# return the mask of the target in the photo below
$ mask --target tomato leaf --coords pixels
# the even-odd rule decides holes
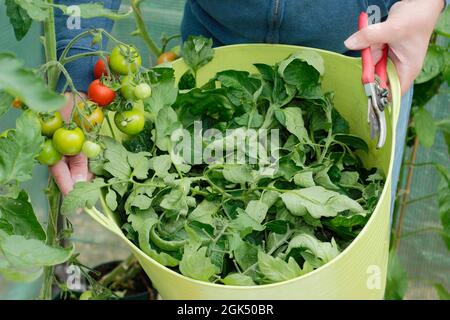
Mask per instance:
[[[17,42],[18,41],[22,40],[24,36],[28,33],[32,23],[32,20],[25,10],[16,3],[15,0],[5,0],[6,8],[6,12],[14,31]]]
[[[101,194],[101,190],[100,189],[106,185],[103,179],[97,178],[92,181],[88,182],[79,182],[75,184],[74,188],[64,199],[61,209],[63,214],[68,214],[72,213],[77,209],[86,207],[91,208],[95,205],[99,198]]]
[[[440,74],[442,72],[445,65],[444,52],[446,52],[439,47],[433,45],[429,47],[421,72],[415,80],[415,84],[420,84],[428,81]]]
[[[206,256],[207,247],[200,247],[199,244],[192,243],[188,243],[184,248],[184,252],[183,257],[179,264],[180,272],[184,275],[194,279],[204,281],[208,281],[211,277],[219,272],[218,268],[212,263],[210,258]]]
[[[184,61],[192,70],[195,76],[200,67],[205,65],[212,60],[214,54],[214,50],[212,49],[213,43],[212,39],[208,39],[202,36],[189,36],[187,40],[183,43],[182,52],[182,56]]]
[[[17,97],[26,105],[31,109],[37,112],[49,112],[58,110],[64,105],[65,101],[64,97],[48,89],[42,79],[28,69],[23,66],[23,62],[19,60],[11,53],[0,53],[0,68],[2,71],[0,74],[0,90],[6,92],[12,96]]]
[[[30,111],[25,111],[16,121],[16,129],[8,134],[8,137],[0,139],[0,184],[5,184],[11,181],[17,181],[22,182],[30,179],[35,162],[35,158],[40,151],[40,147],[44,140],[41,134],[39,121],[35,115]]]
[[[25,191],[22,191],[16,199],[8,197],[0,197],[0,219],[5,219],[3,220],[9,224],[10,230],[6,233],[24,236],[28,239],[46,240],[46,235],[35,214],[32,206]],[[1,225],[0,229],[3,229]]]
[[[438,295],[440,300],[450,300],[450,292],[446,290],[446,288],[441,284],[435,284],[434,287]]]

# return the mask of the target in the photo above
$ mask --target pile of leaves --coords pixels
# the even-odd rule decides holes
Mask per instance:
[[[92,182],[79,182],[64,201],[63,212],[70,212],[79,207],[93,207],[101,195],[109,208],[117,213],[125,234],[149,256],[163,265],[173,269],[190,278],[228,285],[258,285],[288,280],[305,274],[331,261],[358,235],[374,210],[384,185],[384,176],[374,168],[366,169],[357,155],[368,151],[368,146],[362,139],[349,133],[349,125],[333,106],[333,94],[322,92],[321,83],[325,70],[321,55],[305,51],[291,56],[275,65],[256,64],[256,74],[234,70],[222,71],[202,87],[195,87],[198,70],[214,57],[210,41],[199,37],[189,39],[184,48],[184,57],[189,69],[176,87],[173,69],[165,67],[155,67],[148,72],[152,82],[152,96],[144,101],[148,122],[142,134],[122,143],[104,136],[104,154],[89,164],[97,177]],[[279,148],[269,146],[266,153],[277,152],[276,166],[270,166],[245,148],[249,141],[228,145],[236,131],[247,133],[254,129],[279,130]],[[191,161],[179,161],[187,156],[179,153],[180,129],[191,133],[196,146],[213,147],[221,146],[225,155],[240,153],[243,161],[234,161],[214,156],[199,162],[192,161],[198,151],[189,149]],[[214,137],[194,133],[196,121],[201,121],[202,130],[214,129]]]

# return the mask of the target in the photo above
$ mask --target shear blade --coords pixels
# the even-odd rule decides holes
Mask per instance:
[[[380,126],[379,121],[373,109],[372,101],[369,98],[368,107],[368,121],[370,125],[370,133],[371,139],[374,139],[379,136],[380,130]]]

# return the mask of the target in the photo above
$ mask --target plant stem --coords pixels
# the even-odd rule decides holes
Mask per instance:
[[[55,25],[54,16],[54,12],[53,8],[49,7],[48,9],[48,15],[44,22],[44,38],[45,52],[46,62],[54,61],[57,60],[56,40]],[[49,68],[48,67],[47,77],[48,85],[50,89],[54,90],[56,87],[58,79],[58,75],[59,73],[57,68],[54,66]],[[54,0],[47,0],[47,3],[52,4]]]
[[[49,203],[49,210],[47,228],[46,233],[47,235],[46,244],[50,246],[54,246],[57,241],[57,236],[58,219],[61,201],[61,195],[59,190],[56,184],[52,178],[49,178],[49,181],[47,195]],[[40,299],[45,300],[52,300],[52,288],[53,280],[54,266],[48,266],[44,268],[44,277],[40,295]]]
[[[399,210],[399,215],[395,233],[394,244],[393,249],[397,250],[400,242],[400,238],[405,214],[411,189],[412,182],[415,165],[409,166],[405,190],[405,191],[402,197],[401,204]],[[414,142],[412,150],[411,163],[414,164],[416,161],[419,144],[419,140],[416,135]]]
[[[99,281],[99,283],[103,286],[107,287],[112,283],[114,282],[117,277],[128,270],[136,261],[134,257],[134,255],[130,255],[129,257],[124,260],[109,273],[102,277]]]
[[[141,0],[131,0],[131,6],[133,10],[136,22],[137,29],[137,33],[144,41],[152,53],[157,57],[161,54],[161,50],[158,47],[154,41],[150,36],[145,25],[140,7]]]

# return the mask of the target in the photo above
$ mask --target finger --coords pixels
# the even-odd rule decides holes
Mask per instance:
[[[379,44],[389,43],[389,26],[387,22],[373,24],[355,33],[348,38],[344,43],[347,48],[351,50],[360,50],[368,47],[372,45]]]
[[[382,51],[383,45],[381,44],[376,44],[371,46],[372,57],[374,65],[376,65],[381,59],[382,55]]]
[[[73,179],[74,183],[81,181],[87,181],[88,177],[88,162],[87,157],[82,153],[77,154],[79,155],[72,156],[67,158],[72,179]]]
[[[74,106],[74,99],[77,103],[82,100],[79,96],[75,96],[72,92],[66,92],[65,94],[66,102],[64,106],[60,111],[61,114],[64,120],[67,122],[69,121],[72,110]],[[85,93],[80,93],[81,96],[86,97]]]
[[[56,183],[63,194],[66,195],[73,189],[73,180],[72,178],[65,158],[63,158],[63,159],[53,166],[50,166],[49,169],[50,172],[54,178]]]
[[[393,62],[396,68],[400,83],[401,86],[402,96],[407,93],[421,69],[421,67],[417,66],[406,59],[402,59],[402,57],[396,54],[394,50],[391,49],[389,52],[389,56]]]

